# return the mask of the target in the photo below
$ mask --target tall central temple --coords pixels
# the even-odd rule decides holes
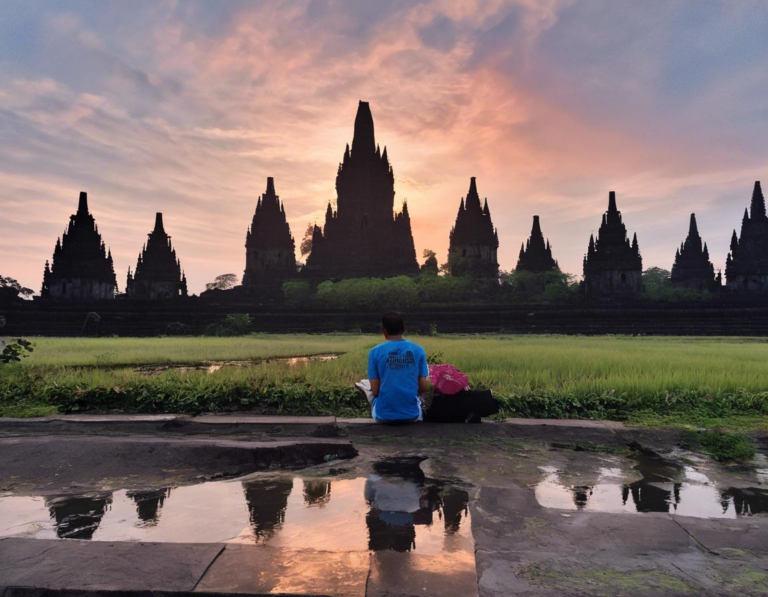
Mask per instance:
[[[311,252],[307,260],[305,271],[310,277],[326,279],[340,277],[382,277],[419,273],[407,204],[400,213],[394,213],[394,177],[386,149],[381,151],[375,140],[373,119],[368,102],[360,101],[356,117],[351,151],[348,144],[342,162],[339,166],[336,181],[337,200],[335,211],[329,202],[323,229],[315,225]]]

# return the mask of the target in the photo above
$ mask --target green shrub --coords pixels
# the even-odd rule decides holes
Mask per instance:
[[[241,336],[246,335],[252,332],[253,318],[248,314],[238,313],[227,315],[225,319],[210,325],[206,327],[205,335],[210,336]]]
[[[694,440],[701,446],[701,450],[719,461],[731,461],[750,460],[754,458],[756,453],[754,442],[749,436],[739,433],[734,433],[717,430],[712,430],[701,434]]]

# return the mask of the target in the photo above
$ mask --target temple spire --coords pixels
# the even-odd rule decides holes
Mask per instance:
[[[540,223],[540,219],[538,215],[533,215],[533,222],[531,234],[531,237],[542,237],[543,239],[543,234],[541,230]]]
[[[689,239],[695,239],[700,237],[697,226],[696,220],[695,213],[692,213],[690,217],[689,232]]]
[[[616,212],[618,211],[616,201],[616,195],[614,191],[610,191],[609,194],[609,201],[608,212],[611,213]]]
[[[87,192],[83,192],[81,191],[79,195],[79,201],[78,206],[77,215],[88,215],[89,213],[87,196]]]
[[[164,235],[165,233],[163,223],[163,215],[161,212],[157,212],[156,215],[155,225],[154,227],[153,234],[159,234]]]
[[[266,195],[270,197],[275,197],[276,195],[274,182],[274,178],[272,177],[268,177],[267,180],[267,185],[265,195]]]
[[[753,220],[756,216],[761,219],[766,218],[766,207],[760,181],[756,181],[754,187],[750,209],[750,215]]]
[[[374,125],[370,107],[368,102],[360,101],[355,119],[353,140],[352,145],[352,155],[358,157],[363,154],[375,154],[376,148],[374,130]]]
[[[467,194],[465,205],[467,210],[474,209],[478,211],[482,211],[479,194],[477,190],[476,177],[471,177],[471,180],[469,190]]]

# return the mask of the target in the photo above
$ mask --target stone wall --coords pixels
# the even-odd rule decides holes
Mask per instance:
[[[414,332],[429,333],[435,330],[439,333],[598,334],[768,336],[768,301],[750,301],[685,304],[655,304],[543,306],[539,305],[501,307],[423,308],[406,313],[408,328]],[[147,302],[125,300],[99,301],[83,304],[25,301],[0,307],[0,314],[6,318],[4,336],[81,336],[86,315],[91,312],[99,313],[101,335],[152,336],[169,333],[179,327],[170,324],[183,324],[186,333],[201,334],[209,324],[220,320],[230,313],[249,313],[254,320],[254,330],[275,333],[378,332],[381,314],[377,312],[318,310],[298,310],[250,305],[212,305],[203,300],[191,298],[186,300]]]

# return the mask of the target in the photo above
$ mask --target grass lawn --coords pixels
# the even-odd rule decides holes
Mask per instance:
[[[377,336],[340,335],[256,335],[232,338],[34,338],[35,353],[22,363],[0,369],[0,414],[8,416],[31,415],[58,410],[62,412],[120,410],[139,412],[193,412],[247,409],[273,413],[360,415],[368,410],[349,386],[366,375],[367,351],[381,340]],[[647,424],[729,425],[744,429],[768,427],[768,340],[751,338],[513,336],[448,336],[414,337],[430,354],[467,372],[474,386],[491,388],[503,404],[503,415],[569,418],[609,418]],[[149,376],[134,369],[141,365],[197,364],[209,361],[235,361],[343,352],[338,360],[290,366],[281,362],[263,362],[244,367],[224,367],[215,372],[173,370]]]

